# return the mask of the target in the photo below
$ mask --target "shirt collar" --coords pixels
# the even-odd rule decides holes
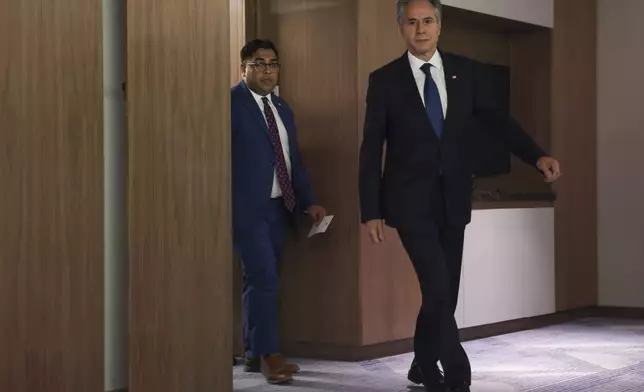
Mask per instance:
[[[443,63],[442,58],[438,50],[436,50],[430,61],[427,62],[423,60],[418,58],[412,54],[408,50],[408,56],[411,66],[414,71],[420,71],[422,66],[426,63],[430,63],[431,65],[435,67],[439,70],[443,70]]]
[[[272,103],[272,98],[271,94],[269,94],[265,96],[259,95],[249,88],[247,89],[249,90],[256,101],[260,106],[261,107],[263,107],[263,103],[262,99],[265,97],[268,98],[269,102]]]

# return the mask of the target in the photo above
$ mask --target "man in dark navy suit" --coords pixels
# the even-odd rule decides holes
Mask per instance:
[[[245,370],[249,372],[261,372],[269,383],[284,383],[292,380],[292,375],[300,369],[297,365],[288,363],[279,351],[278,336],[278,263],[282,254],[286,228],[297,224],[297,214],[304,213],[318,223],[325,217],[325,209],[316,203],[299,151],[293,114],[286,102],[273,93],[278,80],[280,66],[277,49],[271,41],[254,40],[247,43],[241,51],[241,68],[243,81],[231,89],[231,127],[233,230],[234,247],[241,259],[243,275],[243,322],[246,358]]]
[[[559,163],[544,152],[533,141],[494,99],[493,89],[481,64],[466,58],[439,51],[437,47],[441,29],[441,0],[398,0],[398,22],[408,50],[402,57],[370,74],[363,139],[360,155],[360,195],[362,219],[374,243],[384,242],[384,224],[396,228],[418,276],[422,298],[414,339],[415,357],[407,378],[415,383],[423,383],[428,391],[466,392],[470,390],[471,370],[468,358],[460,342],[454,313],[458,298],[465,227],[471,220],[471,193],[474,173],[482,169],[476,167],[477,157],[485,156],[485,143],[478,132],[486,128],[514,154],[543,173],[547,181],[555,181],[560,175]],[[387,145],[384,173],[382,169],[383,148]],[[437,361],[441,362],[445,375],[438,370]]]

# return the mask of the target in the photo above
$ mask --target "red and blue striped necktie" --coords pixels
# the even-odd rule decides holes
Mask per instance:
[[[295,200],[294,193],[290,177],[289,176],[276,120],[273,112],[271,108],[267,97],[263,97],[264,111],[268,126],[270,138],[276,155],[276,167],[275,167],[278,183],[281,189],[284,202],[287,209],[292,213],[295,208]]]

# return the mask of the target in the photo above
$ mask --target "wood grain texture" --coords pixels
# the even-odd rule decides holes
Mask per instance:
[[[231,86],[233,86],[241,80],[241,68],[240,51],[246,42],[246,0],[229,0],[230,8],[230,60],[231,82]]]
[[[551,82],[551,57],[552,46],[550,29],[539,28],[529,32],[512,34],[510,46],[511,54],[511,112],[516,119],[542,148],[547,151],[551,149],[551,126],[552,122],[551,109],[551,93],[552,89]],[[542,176],[529,166],[524,165],[529,171],[522,178],[536,184],[543,184]],[[546,191],[551,188],[546,185],[539,191]]]
[[[511,85],[511,110],[513,115],[520,123],[524,124],[525,129],[543,149],[550,150],[551,142],[551,126],[552,122],[551,109],[552,88],[551,83],[552,33],[550,29],[536,27],[533,31],[512,33],[510,37]],[[538,183],[540,176],[534,170],[527,176],[529,181]]]
[[[102,60],[101,1],[67,0],[56,2],[0,0],[0,179],[3,184],[0,193],[0,370],[0,390],[20,392],[91,392],[103,390],[103,231]]]
[[[229,0],[196,0],[185,2],[170,0],[140,0],[127,2],[127,95],[129,152],[128,193],[130,268],[130,392],[231,391],[232,387],[231,363],[232,263],[230,228],[230,57]]]
[[[420,291],[414,270],[395,230],[386,227],[386,242],[376,247],[372,244],[365,228],[361,225],[355,235],[359,238],[360,255],[357,261],[359,265],[360,309],[360,345],[367,345],[407,338],[413,335],[416,318],[420,304]],[[357,112],[358,122],[356,151],[358,151],[362,138],[366,96],[368,87],[369,73],[404,54],[405,48],[396,20],[395,5],[385,0],[358,0],[358,85],[359,103]]]
[[[298,242],[292,241],[287,248],[281,272],[281,320],[282,340],[285,348],[292,342],[328,342],[340,344],[357,344],[359,340],[358,320],[359,319],[357,273],[359,223],[357,219],[358,199],[356,183],[357,177],[357,144],[356,47],[356,5],[354,1],[276,0],[257,3],[258,36],[271,39],[276,43],[283,66],[280,77],[280,94],[294,110],[301,152],[319,202],[327,207],[328,212],[335,215],[331,230],[324,235],[308,240],[305,235]],[[302,231],[304,235],[310,224],[307,220]]]
[[[247,40],[258,38],[257,34],[258,24],[257,20],[259,7],[258,1],[266,1],[264,0],[244,0],[245,27],[244,32]]]
[[[552,82],[552,112],[553,118],[552,133],[553,155],[560,159],[564,174],[555,187],[558,196],[555,209],[557,310],[564,310],[597,304],[598,291],[597,248],[597,171],[596,70],[597,66],[596,53],[597,9],[595,0],[555,0],[554,5],[555,26],[553,32]]]
[[[413,337],[415,325],[414,321],[420,305],[420,291],[414,270],[395,230],[386,227],[386,242],[377,247],[372,244],[365,228],[361,225],[356,234],[359,240],[359,259],[355,261],[359,264],[360,307],[360,345],[367,346],[378,343]],[[358,0],[358,85],[359,105],[356,113],[358,118],[356,151],[358,151],[362,140],[369,74],[385,64],[401,56],[406,49],[397,24],[394,3],[384,0]],[[356,154],[356,165],[359,158]],[[359,182],[356,176],[355,183]]]

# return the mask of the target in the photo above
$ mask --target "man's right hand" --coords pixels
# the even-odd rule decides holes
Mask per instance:
[[[365,222],[365,226],[366,226],[372,242],[376,244],[381,243],[385,241],[384,224],[382,219],[376,219]]]

